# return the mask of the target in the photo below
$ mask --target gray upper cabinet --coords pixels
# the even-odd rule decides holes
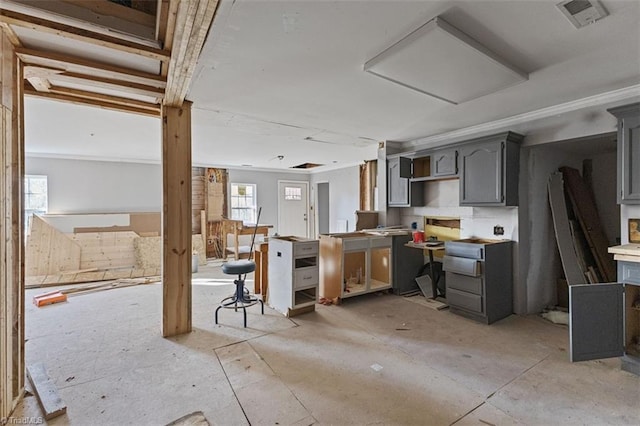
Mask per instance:
[[[424,196],[424,188],[421,182],[410,182],[410,178],[412,174],[412,159],[404,157],[394,157],[388,159],[388,168],[387,172],[388,180],[388,187],[387,191],[388,197],[388,207],[401,207],[418,206],[423,204]]]
[[[433,177],[455,177],[458,173],[457,160],[458,154],[458,150],[448,150],[444,151],[438,151],[431,154],[431,169]]]
[[[460,185],[460,205],[469,206],[518,206],[518,198],[519,150],[522,136],[511,132],[478,139],[459,147]]]
[[[619,204],[640,204],[640,103],[638,103],[607,110],[618,119],[618,140],[617,155],[618,159],[617,198]]]

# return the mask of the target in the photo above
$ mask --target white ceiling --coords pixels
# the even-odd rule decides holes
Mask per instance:
[[[193,165],[234,166],[249,164],[258,168],[285,168],[309,161],[338,167],[376,157],[378,140],[409,141],[419,138],[441,145],[467,128],[470,138],[476,127],[495,130],[502,124],[525,134],[544,133],[545,126],[558,126],[559,113],[576,115],[588,106],[593,114],[601,114],[605,107],[640,100],[640,1],[602,0],[610,15],[599,22],[580,29],[575,29],[555,6],[556,1],[537,0],[483,1],[260,1],[222,0],[201,56],[188,97],[193,103]],[[486,96],[453,106],[363,72],[364,63],[437,15],[529,75],[529,80]],[[156,119],[30,98],[26,103],[26,149],[29,154],[158,162],[160,157],[160,122]],[[565,105],[555,113],[554,105]]]

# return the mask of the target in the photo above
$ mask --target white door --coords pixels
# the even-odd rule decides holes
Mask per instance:
[[[309,205],[308,196],[308,182],[292,181],[278,181],[278,234],[285,236],[289,235],[291,236],[308,237],[308,209]]]

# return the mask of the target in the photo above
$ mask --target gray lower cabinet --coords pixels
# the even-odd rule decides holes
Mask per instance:
[[[640,204],[640,103],[638,103],[607,110],[618,119],[618,136],[617,159],[618,176],[617,180],[618,188],[617,198],[619,204]]]
[[[424,256],[423,251],[415,248],[407,247],[405,244],[412,240],[412,235],[396,235],[392,236],[392,248],[393,252],[392,269],[393,278],[392,285],[393,292],[400,295],[420,290],[415,280],[424,263]]]
[[[455,177],[458,173],[457,159],[458,157],[458,151],[454,149],[452,150],[437,151],[431,154],[431,169],[433,177]]]
[[[518,206],[518,198],[519,150],[522,136],[511,132],[478,139],[459,147],[460,185],[460,206]]]
[[[582,284],[569,286],[570,324],[570,358],[572,362],[615,357],[622,357],[622,369],[640,376],[640,263],[618,261],[618,278],[625,283]]]
[[[388,198],[388,206],[393,207],[401,207],[418,206],[423,204],[424,196],[424,187],[422,182],[410,182],[411,172],[412,167],[410,158],[399,157],[388,158],[387,170],[388,184],[387,188]]]
[[[495,322],[512,314],[513,309],[512,252],[512,242],[505,240],[493,240],[471,241],[445,241],[445,252],[443,268],[446,272],[446,298],[451,312],[488,324]]]

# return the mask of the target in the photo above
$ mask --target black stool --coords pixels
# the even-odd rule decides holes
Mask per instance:
[[[246,308],[254,305],[259,302],[261,306],[261,312],[264,316],[264,305],[262,300],[253,295],[249,294],[249,291],[245,288],[243,275],[254,271],[256,266],[255,262],[250,260],[237,260],[227,262],[222,265],[222,269],[223,273],[231,275],[238,275],[238,279],[234,280],[236,286],[236,290],[234,295],[227,297],[221,301],[215,312],[215,324],[218,324],[218,311],[222,308],[233,309],[237,312],[237,308],[242,308],[244,319],[244,327],[247,328],[247,319]]]

